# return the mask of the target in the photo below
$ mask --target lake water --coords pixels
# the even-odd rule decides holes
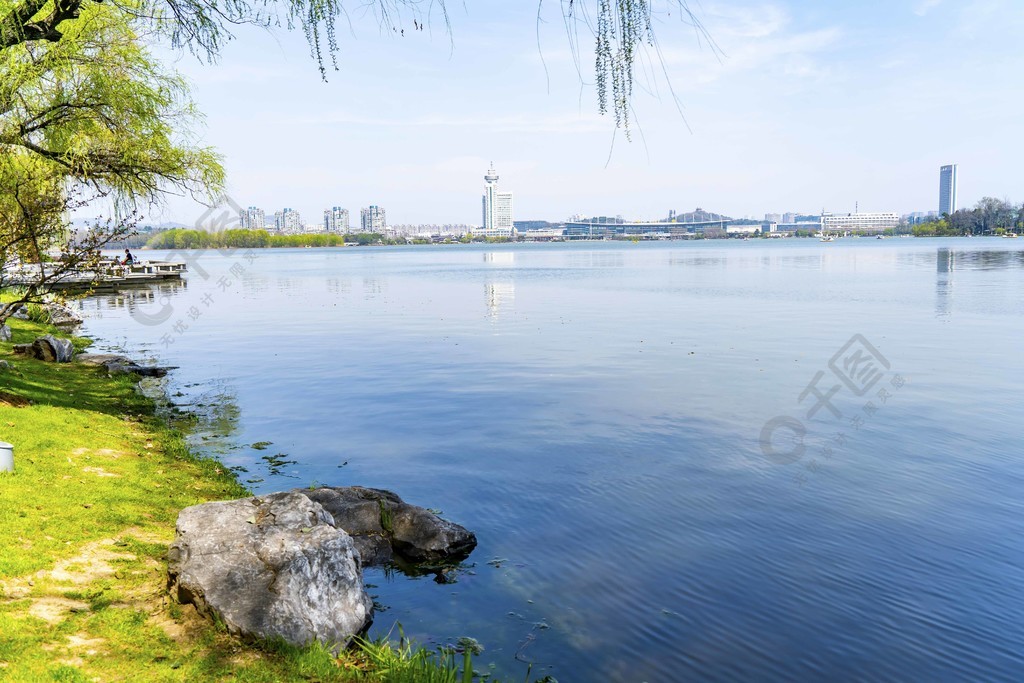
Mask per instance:
[[[368,571],[378,610],[372,635],[384,634],[398,621],[407,635],[431,646],[474,636],[485,648],[476,666],[514,680],[549,674],[561,681],[1021,680],[1024,669],[1024,256],[1024,240],[979,238],[954,240],[870,239],[474,246],[211,252],[195,255],[186,284],[96,298],[82,304],[99,344],[179,367],[167,385],[176,402],[210,410],[221,418],[200,439],[258,493],[317,483],[388,488],[477,532],[479,545],[453,585]]]

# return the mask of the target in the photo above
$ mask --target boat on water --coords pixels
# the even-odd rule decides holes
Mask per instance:
[[[1001,236],[1004,238],[1016,238],[1019,236],[1015,233],[1010,232],[1012,233],[1006,233]]]
[[[820,241],[825,242],[830,242],[835,240],[835,237],[831,235],[823,235],[820,237]]]
[[[880,240],[885,238],[885,236],[880,234],[876,236],[876,239]]]

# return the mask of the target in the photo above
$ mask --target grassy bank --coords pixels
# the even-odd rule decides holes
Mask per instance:
[[[180,431],[155,416],[153,403],[139,394],[131,377],[108,377],[98,368],[75,364],[51,364],[12,355],[12,344],[29,342],[53,329],[29,321],[11,320],[14,340],[0,343],[0,358],[14,367],[0,370],[0,439],[15,445],[15,472],[0,474],[0,680],[25,681],[352,681],[357,680],[462,681],[452,657],[441,667],[435,653],[378,643],[335,656],[320,646],[300,649],[278,644],[245,645],[167,596],[165,555],[179,510],[200,502],[245,496],[248,492],[217,462],[191,455]],[[76,339],[76,347],[83,348],[88,341]]]

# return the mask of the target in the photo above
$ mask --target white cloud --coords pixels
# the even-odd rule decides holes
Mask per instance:
[[[918,16],[924,16],[937,6],[941,4],[942,0],[921,0],[914,6],[913,12]]]
[[[710,83],[724,77],[749,72],[774,72],[795,78],[817,77],[828,71],[815,55],[826,52],[840,41],[841,31],[836,27],[826,27],[803,31],[793,30],[791,17],[777,5],[765,4],[751,7],[736,7],[714,6],[708,9],[705,25],[720,54],[702,45],[687,46],[683,42],[661,50],[661,55],[672,76],[681,71],[689,82]]]

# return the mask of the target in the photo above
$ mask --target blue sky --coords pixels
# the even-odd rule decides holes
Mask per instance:
[[[598,116],[592,69],[592,39],[581,33],[579,72],[555,0],[539,5],[533,0],[449,2],[450,35],[436,10],[423,31],[412,31],[412,15],[402,20],[406,36],[381,30],[373,15],[354,10],[349,27],[340,29],[339,69],[323,82],[301,33],[242,29],[214,66],[181,55],[176,64],[194,83],[194,97],[207,118],[201,138],[224,154],[231,196],[239,205],[258,205],[270,213],[285,206],[300,209],[306,222],[319,222],[325,206],[344,205],[357,219],[360,206],[382,205],[391,223],[478,223],[484,172],[492,159],[504,189],[515,192],[515,218],[560,220],[574,213],[650,218],[700,207],[734,216],[762,217],[765,212],[883,210],[902,212],[937,209],[939,165],[958,162],[961,207],[987,194],[1024,202],[1024,87],[1024,3],[1019,0],[891,0],[887,2],[726,1],[691,4],[718,46],[718,55],[673,13],[656,17],[661,58],[648,58],[637,77],[633,142],[627,142],[610,117]],[[183,200],[172,200],[156,219],[191,223],[203,209]]]

